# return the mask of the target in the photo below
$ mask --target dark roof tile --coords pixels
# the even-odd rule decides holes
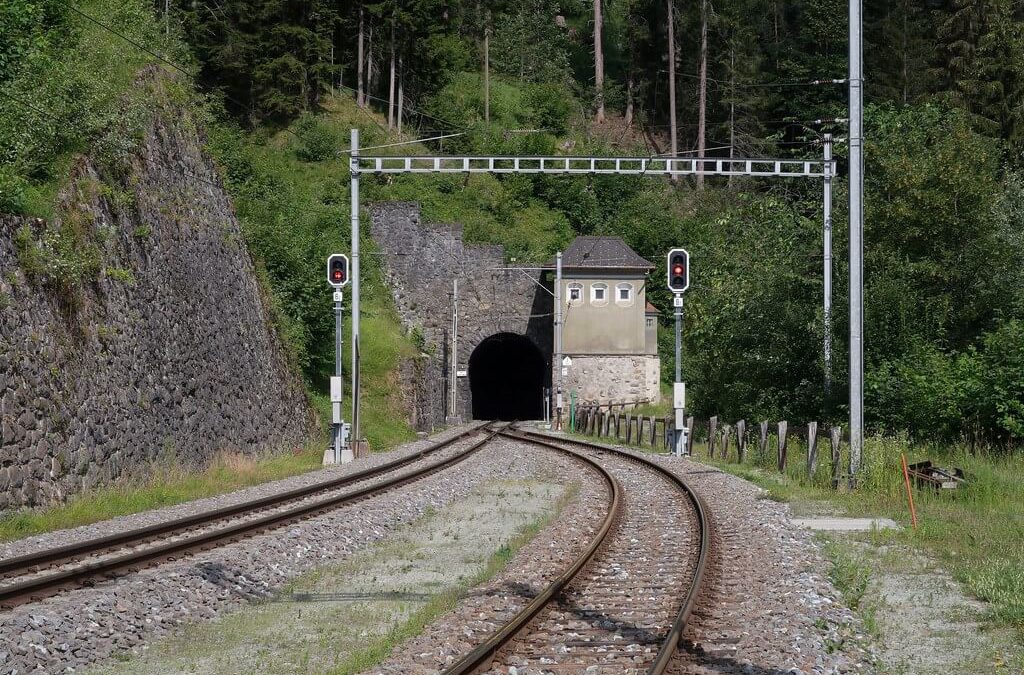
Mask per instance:
[[[655,268],[653,264],[639,255],[618,236],[599,236],[588,235],[576,237],[562,256],[562,262],[563,268],[596,268],[641,269],[647,270]]]

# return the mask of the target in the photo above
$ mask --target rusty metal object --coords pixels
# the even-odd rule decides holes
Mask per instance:
[[[916,487],[920,488],[925,487],[937,490],[948,489],[956,489],[967,482],[964,472],[959,468],[942,468],[935,466],[929,459],[908,465],[908,472]]]

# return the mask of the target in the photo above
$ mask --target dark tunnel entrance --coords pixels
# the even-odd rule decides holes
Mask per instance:
[[[533,420],[543,418],[543,395],[545,360],[539,348],[526,336],[510,333],[499,333],[486,338],[474,350],[469,361],[469,373],[473,418],[479,420]]]

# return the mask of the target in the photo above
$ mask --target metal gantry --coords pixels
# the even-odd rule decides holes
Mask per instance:
[[[823,180],[823,210],[825,214],[825,272],[826,286],[824,302],[825,318],[825,373],[831,373],[831,183],[836,174],[835,162],[831,158],[831,142],[826,143],[826,157],[818,159],[739,158],[583,157],[535,156],[450,156],[428,155],[391,156],[360,156],[358,129],[352,129],[350,163],[352,195],[353,354],[352,376],[353,396],[353,438],[359,438],[359,324],[358,320],[359,302],[358,270],[359,248],[359,175],[364,174],[539,174],[564,175],[610,175],[668,177],[688,175],[815,179]],[[850,267],[851,303],[850,348],[851,450],[858,463],[851,462],[851,472],[855,472],[859,463],[863,433],[863,395],[862,360],[852,358],[854,353],[861,354],[861,304],[857,303],[857,321],[854,321],[854,298],[862,298],[861,249],[859,234],[855,244],[853,225],[853,192],[851,188],[851,236]],[[853,157],[854,123],[851,114],[851,162]]]

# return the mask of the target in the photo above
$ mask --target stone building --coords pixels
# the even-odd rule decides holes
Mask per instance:
[[[417,428],[430,429],[455,419],[538,419],[543,415],[544,403],[554,383],[554,266],[518,266],[508,263],[503,247],[464,243],[461,225],[423,222],[418,204],[410,202],[384,202],[370,205],[370,234],[383,255],[383,271],[403,326],[421,340],[421,354],[402,365],[401,385]],[[645,277],[653,267],[617,237],[578,237],[563,255],[563,352],[574,361],[567,371],[564,393],[576,390],[580,401],[618,402],[657,401],[659,392],[659,363],[657,355],[657,311],[646,302]]]
[[[660,363],[657,353],[657,310],[646,301],[646,277],[655,266],[636,253],[618,236],[579,236],[562,255],[562,284],[563,310],[562,349],[571,362],[567,369],[565,380],[565,393],[575,391],[579,400],[598,403],[659,401],[660,397]]]

